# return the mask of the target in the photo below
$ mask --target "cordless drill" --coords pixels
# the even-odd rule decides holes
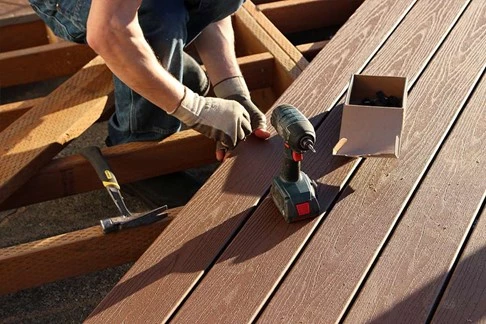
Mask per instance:
[[[306,173],[301,171],[301,162],[303,159],[303,153],[311,149],[315,154],[314,145],[316,136],[314,128],[307,118],[295,107],[287,104],[283,104],[274,109],[271,116],[271,123],[278,133],[284,140],[284,154],[283,165],[280,174],[273,179],[271,190],[271,194],[273,201],[288,223],[317,216],[320,214],[320,207],[315,194],[315,182],[310,180]]]

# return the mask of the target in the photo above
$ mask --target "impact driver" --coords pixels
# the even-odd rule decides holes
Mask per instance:
[[[273,179],[271,190],[271,194],[273,201],[288,223],[309,218],[318,216],[320,213],[320,207],[315,192],[316,184],[305,173],[301,171],[301,162],[303,159],[303,153],[311,149],[315,154],[314,145],[316,140],[315,129],[309,121],[298,109],[291,105],[283,104],[274,109],[271,116],[271,123],[278,133],[284,140],[284,154],[283,165],[280,174]]]

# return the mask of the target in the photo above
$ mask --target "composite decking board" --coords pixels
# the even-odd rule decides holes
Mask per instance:
[[[484,104],[486,96],[486,78],[483,78],[478,88],[474,93],[430,168],[395,230],[362,288],[357,298],[346,317],[346,323],[395,323],[408,322],[411,318],[415,322],[426,322],[444,285],[451,267],[454,263],[482,203],[486,189],[486,118],[484,118]]]
[[[156,241],[91,314],[88,322],[130,321],[135,320],[162,321],[170,316],[208,268],[226,243],[248,216],[269,187],[272,177],[277,171],[282,151],[282,141],[274,136],[265,143],[250,138],[235,150],[233,157],[224,162]],[[323,112],[333,107],[345,90],[351,73],[360,71],[404,17],[416,1],[412,0],[407,1],[399,0],[383,2],[379,0],[369,0],[358,9],[356,14],[326,46],[299,78],[276,103],[288,102],[297,106],[308,116],[317,115],[311,120],[317,124],[323,119]],[[349,59],[342,58],[342,53],[346,48],[347,43]],[[317,89],[310,93],[302,88]]]
[[[251,1],[243,3],[243,9],[247,10],[248,12],[255,20],[261,27],[274,41],[293,61],[293,65],[299,67],[302,71],[307,67],[309,63],[298,49],[283,35],[281,31],[274,26],[267,17],[260,12]]]
[[[461,256],[458,264],[453,273],[450,281],[431,322],[435,324],[476,323],[483,323],[486,319],[486,244],[486,209],[483,209],[474,228],[471,236],[468,241],[464,251]]]
[[[115,233],[103,234],[100,225],[19,245],[0,249],[0,295],[15,292],[23,289],[30,288],[54,281],[85,274],[135,261],[150,245],[153,241],[164,229],[167,225],[177,214],[180,208],[175,208],[168,211],[169,215],[166,220],[136,228],[128,229]]]
[[[287,270],[317,225],[316,221],[300,224],[287,225],[273,206],[271,200],[267,198],[254,213],[232,242],[177,313],[174,320],[184,322],[204,321],[217,322],[246,322],[252,320]],[[372,73],[378,75],[402,75],[414,80],[421,72],[456,21],[469,0],[452,1],[447,8],[433,0],[421,1],[414,7],[363,73]],[[318,130],[316,148],[318,155],[307,154],[303,164],[305,172],[322,184],[318,190],[321,206],[324,211],[328,208],[346,182],[357,161],[340,157],[332,157],[332,149],[338,138],[340,119],[340,110],[333,110]],[[404,44],[408,49],[405,55],[397,55]],[[417,19],[425,19],[421,25],[416,23]],[[423,15],[429,15],[428,21]],[[421,41],[413,40],[414,36]]]
[[[9,196],[23,185],[37,171],[46,164],[70,141],[78,136],[96,121],[103,111],[108,95],[113,90],[111,73],[98,56],[88,64],[80,71],[50,94],[36,107],[30,110],[0,133],[0,203],[6,200]]]
[[[486,8],[481,1],[473,0],[413,89],[410,96],[402,138],[402,151],[400,159],[366,159],[345,189],[339,200],[306,246],[305,251],[293,265],[283,282],[262,313],[260,319],[262,323],[277,318],[287,322],[339,321],[346,310],[407,203],[444,138],[485,68],[483,57],[486,50]]]
[[[260,11],[283,33],[289,33],[319,28],[343,25],[358,7],[362,4],[363,0],[292,0],[288,1],[280,1],[263,4],[257,6]],[[294,13],[299,12],[299,17],[297,20]]]
[[[0,83],[0,87],[4,87],[46,80],[57,77],[71,75],[75,73],[97,55],[86,45],[81,45],[68,42],[60,42],[58,43],[50,44],[2,53],[0,53]]]

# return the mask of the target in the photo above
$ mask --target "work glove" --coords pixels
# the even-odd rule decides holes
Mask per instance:
[[[224,80],[218,83],[214,87],[214,92],[217,97],[237,101],[246,109],[250,116],[252,131],[254,131],[256,136],[264,139],[269,137],[270,135],[267,130],[266,117],[251,100],[251,96],[243,76],[236,76]]]
[[[174,116],[189,127],[212,139],[217,141],[218,149],[231,150],[235,148],[238,142],[244,140],[251,132],[250,116],[246,110],[236,101],[200,96],[189,89],[186,86],[184,96],[179,106],[175,111],[169,114]]]

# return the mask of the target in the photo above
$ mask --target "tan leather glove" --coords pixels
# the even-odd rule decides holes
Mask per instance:
[[[214,92],[217,97],[226,99],[230,100],[234,100],[240,103],[248,112],[250,116],[251,124],[253,132],[258,129],[266,130],[267,126],[266,121],[266,117],[251,100],[251,96],[245,81],[242,76],[236,76],[224,80],[220,82],[214,86]]]
[[[234,149],[239,141],[244,140],[251,132],[250,116],[243,106],[235,101],[217,98],[205,97],[200,96],[186,87],[184,96],[178,108],[171,114],[189,127],[218,142],[218,147],[230,150]]]

